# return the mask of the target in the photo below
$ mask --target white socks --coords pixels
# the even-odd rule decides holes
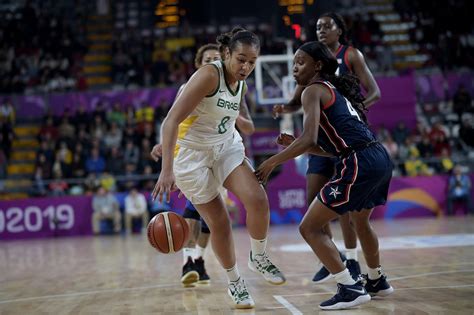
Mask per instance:
[[[229,269],[224,269],[226,270],[226,274],[229,282],[235,282],[240,279],[240,274],[236,263],[233,267]]]
[[[193,248],[183,248],[183,265],[187,263],[188,257],[191,257],[193,260],[195,256],[195,249]]]
[[[263,254],[265,252],[267,240],[266,238],[261,240],[258,240],[251,238],[251,246],[252,256],[259,255]]]
[[[194,259],[201,258],[205,255],[204,254],[205,248],[201,247],[200,246],[196,244],[194,255]]]
[[[383,275],[382,267],[380,266],[373,269],[369,267],[368,268],[368,276],[370,280],[375,280],[379,278]]]
[[[357,248],[352,248],[350,249],[346,248],[345,251],[345,255],[348,260],[351,259],[357,261]]]
[[[346,267],[344,270],[336,274],[334,274],[335,279],[337,283],[340,283],[344,285],[352,285],[356,283],[352,277],[351,276],[348,269]]]

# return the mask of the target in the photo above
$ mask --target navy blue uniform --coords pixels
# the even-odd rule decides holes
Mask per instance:
[[[195,207],[194,206],[188,199],[186,199],[185,212],[184,210],[183,217],[185,218],[197,220],[200,220],[201,224],[201,232],[206,233],[210,233],[209,227],[208,227],[206,223],[202,218]]]
[[[324,176],[330,179],[334,174],[335,166],[337,159],[333,158],[325,157],[309,154],[307,174],[319,174]],[[337,75],[340,75],[353,72],[348,60],[348,52],[351,47],[346,45],[340,45],[336,54],[336,58],[338,62],[339,66],[336,72]]]
[[[385,148],[378,142],[373,134],[359,117],[357,112],[346,98],[341,95],[329,82],[317,81],[312,84],[320,84],[328,88],[332,95],[332,99],[321,107],[320,121],[318,135],[318,143],[322,149],[339,157],[337,162],[335,175],[330,180],[322,189],[318,195],[318,199],[325,205],[341,215],[348,211],[368,209],[385,203],[392,174],[393,164]]]

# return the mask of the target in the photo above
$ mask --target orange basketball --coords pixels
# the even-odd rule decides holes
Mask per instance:
[[[160,252],[165,254],[177,252],[182,249],[189,236],[189,228],[187,223],[181,215],[173,212],[163,212],[154,216],[149,223],[147,229],[147,233],[148,239],[151,245]]]

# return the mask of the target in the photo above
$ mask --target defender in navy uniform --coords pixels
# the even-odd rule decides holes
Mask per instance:
[[[337,281],[338,291],[334,297],[320,304],[321,309],[340,309],[352,307],[370,301],[370,295],[385,296],[393,292],[381,268],[377,236],[370,226],[369,219],[374,207],[385,203],[392,174],[393,164],[387,152],[367,127],[362,97],[357,78],[351,75],[335,76],[338,66],[337,61],[326,46],[319,42],[310,42],[301,46],[295,54],[293,72],[298,84],[305,87],[301,97],[304,114],[304,129],[302,134],[297,140],[288,135],[280,135],[279,142],[284,145],[289,145],[286,149],[263,162],[255,173],[260,182],[265,182],[273,169],[280,164],[308,151],[317,155],[338,157],[335,173],[312,202],[300,225],[300,232],[315,253]],[[323,228],[331,221],[350,212],[359,238],[368,267],[367,283],[362,283],[362,279],[354,280],[341,258],[336,247]]]
[[[346,36],[346,26],[342,17],[335,13],[325,13],[318,19],[316,32],[319,41],[327,46],[336,58],[338,65],[335,75],[341,75],[349,73],[355,74],[359,79],[363,87],[367,92],[363,103],[366,108],[370,106],[380,98],[380,91],[367,65],[361,52],[352,46],[347,45]],[[307,179],[307,195],[308,205],[315,197],[332,176],[335,170],[335,159],[312,155],[310,153],[308,162]],[[345,245],[345,257],[341,252],[341,258],[346,259],[345,263],[354,279],[357,279],[360,273],[360,268],[357,257],[357,237],[349,215],[341,215],[340,222]],[[280,113],[289,113],[298,110],[301,106],[301,95],[303,87],[297,86],[293,99],[286,105],[274,105],[273,112],[276,117]],[[329,271],[322,265],[313,278],[313,282],[318,283],[326,281],[330,276]],[[329,236],[333,237],[329,224],[325,229]]]

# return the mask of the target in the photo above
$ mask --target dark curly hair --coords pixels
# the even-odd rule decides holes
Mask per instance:
[[[241,27],[235,27],[230,32],[219,35],[216,40],[219,45],[219,51],[223,54],[227,46],[231,52],[235,50],[235,48],[238,43],[250,45],[255,46],[259,51],[260,47],[260,41],[258,37],[254,33],[247,30]]]
[[[365,114],[367,110],[363,102],[364,98],[361,92],[359,79],[355,76],[351,74],[346,74],[338,76],[335,73],[338,67],[338,63],[336,59],[325,44],[316,41],[308,42],[299,47],[299,49],[307,53],[316,61],[321,61],[323,65],[319,76],[324,80],[328,81],[345,97],[349,100],[364,122],[367,124],[367,118]]]

